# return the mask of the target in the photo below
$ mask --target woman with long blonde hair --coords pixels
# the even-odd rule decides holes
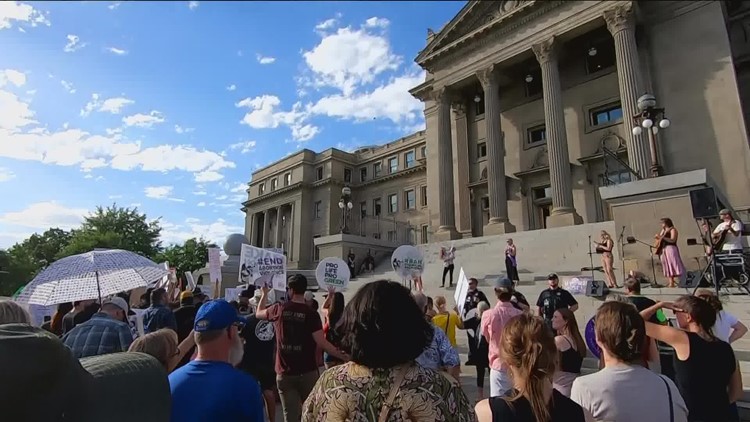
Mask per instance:
[[[504,328],[500,339],[501,355],[504,361],[510,368],[513,378],[514,388],[508,391],[504,397],[494,397],[479,402],[475,408],[479,422],[505,421],[530,422],[550,422],[555,421],[576,422],[593,421],[592,417],[577,404],[553,388],[552,380],[558,364],[558,354],[553,336],[541,318],[525,313],[512,318]]]
[[[183,342],[178,344],[178,336],[176,332],[170,329],[161,329],[135,339],[128,349],[128,352],[138,352],[150,355],[157,359],[168,373],[173,371],[177,365],[192,348],[195,344],[193,332],[190,333]]]
[[[581,335],[578,326],[574,313],[566,308],[555,311],[552,321],[552,327],[556,331],[557,335],[554,339],[559,354],[559,367],[555,374],[553,384],[556,389],[569,398],[571,388],[574,380],[580,375],[583,361],[586,355],[586,344]]]
[[[447,310],[447,299],[443,296],[435,296],[434,303],[437,309],[436,313],[432,318],[432,323],[443,331],[444,331],[450,342],[453,347],[456,347],[456,329],[463,329],[463,322],[457,312]]]
[[[614,272],[614,260],[613,253],[614,242],[608,232],[602,229],[601,234],[601,238],[599,242],[593,242],[596,246],[596,253],[601,254],[601,261],[606,283],[609,288],[618,288],[616,276]]]

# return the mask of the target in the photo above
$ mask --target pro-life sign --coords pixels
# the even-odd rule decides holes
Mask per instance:
[[[252,284],[261,288],[264,284],[272,285],[275,290],[286,291],[286,269],[287,265],[286,256],[274,252],[251,246],[243,243],[241,251],[239,274],[239,280],[240,284]]]
[[[336,291],[343,291],[347,287],[351,274],[346,262],[339,258],[330,257],[321,260],[316,269],[316,279],[321,289],[327,290],[332,287],[336,289]]]
[[[420,277],[424,270],[424,259],[422,253],[416,247],[409,245],[402,245],[393,252],[391,259],[392,266],[395,272],[404,280],[414,280]]]

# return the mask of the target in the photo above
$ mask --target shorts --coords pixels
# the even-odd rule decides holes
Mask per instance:
[[[275,371],[266,369],[251,369],[253,370],[246,371],[259,382],[262,391],[274,391],[276,387],[276,376]]]

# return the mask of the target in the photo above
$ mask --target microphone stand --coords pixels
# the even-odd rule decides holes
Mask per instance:
[[[592,282],[592,287],[595,291],[597,287],[597,282],[595,279],[595,272],[593,262],[593,257],[594,253],[592,250],[592,236],[590,235],[589,234],[588,239],[589,240],[588,245],[589,250],[588,254],[590,258],[590,263]]]
[[[653,245],[634,238],[634,240],[638,243],[640,243],[649,247],[650,249],[650,255],[652,267],[652,275],[653,277],[651,282],[651,286],[652,288],[656,288],[661,287],[656,281],[656,275],[654,259],[654,254],[655,248]]]
[[[622,229],[619,236],[618,242],[620,246],[620,252],[619,250],[620,255],[621,265],[622,276],[623,284],[626,278],[624,264],[624,249],[625,241],[624,234],[626,227],[627,226],[622,226]]]

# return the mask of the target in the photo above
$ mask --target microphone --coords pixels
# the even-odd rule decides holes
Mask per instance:
[[[625,233],[626,226],[622,226],[622,229],[619,238],[618,243],[622,243],[622,240],[624,236],[624,231]]]

